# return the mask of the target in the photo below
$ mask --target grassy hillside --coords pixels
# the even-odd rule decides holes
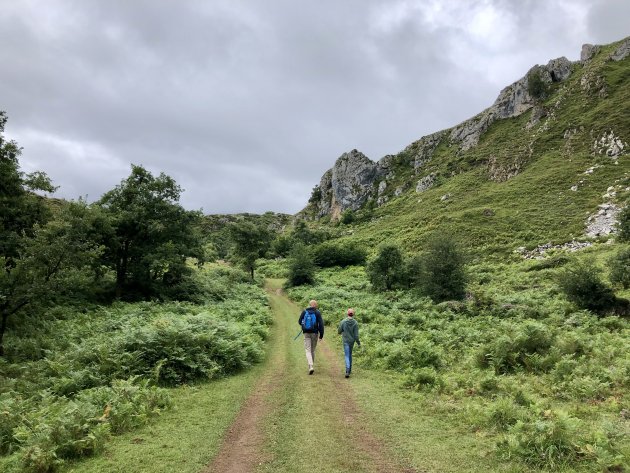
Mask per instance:
[[[583,237],[587,218],[603,202],[622,204],[627,200],[630,183],[630,161],[627,144],[623,154],[614,160],[593,148],[595,141],[611,132],[625,143],[630,142],[630,56],[617,63],[608,59],[619,43],[604,47],[590,62],[574,64],[572,75],[564,82],[550,84],[549,96],[533,109],[517,117],[495,121],[482,136],[478,145],[466,151],[448,143],[448,132],[444,136],[429,162],[415,172],[413,166],[415,143],[396,155],[392,173],[388,179],[388,189],[407,187],[406,191],[398,197],[391,196],[387,203],[377,209],[370,203],[357,213],[357,222],[352,229],[352,238],[370,245],[386,240],[396,240],[409,250],[418,250],[430,232],[448,231],[465,238],[468,244],[488,254],[505,254],[520,246],[534,246],[551,241],[560,243]],[[421,194],[414,191],[418,180],[430,174],[436,174],[437,185]],[[533,126],[532,115],[543,109],[546,116]],[[615,186],[616,196],[607,200],[602,197],[610,186]]]

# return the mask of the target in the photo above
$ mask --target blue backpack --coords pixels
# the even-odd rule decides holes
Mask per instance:
[[[317,317],[315,312],[313,311],[305,310],[305,312],[304,316],[302,320],[302,327],[304,331],[311,331],[315,329],[317,325]]]

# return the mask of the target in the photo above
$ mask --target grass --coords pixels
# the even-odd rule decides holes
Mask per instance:
[[[115,437],[109,442],[103,455],[69,464],[60,471],[68,473],[87,473],[172,472],[191,473],[200,471],[216,454],[221,444],[223,436],[250,392],[264,365],[259,365],[248,371],[223,379],[197,385],[174,388],[170,390],[175,407],[171,410],[163,413],[159,418],[143,428]]]

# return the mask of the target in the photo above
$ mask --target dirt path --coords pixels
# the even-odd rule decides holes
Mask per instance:
[[[287,365],[286,351],[280,348],[285,345],[288,332],[287,322],[286,318],[276,316],[270,339],[270,359],[266,361],[268,366],[228,431],[219,452],[211,464],[202,473],[242,473],[255,471],[257,466],[269,459],[269,454],[263,451],[264,435],[261,425],[262,421],[270,412],[273,406],[269,402],[270,395],[277,390],[286,375]]]
[[[270,354],[264,373],[225,437],[223,445],[215,459],[203,472],[237,473],[261,471],[276,472],[296,472],[316,470],[320,473],[332,472],[415,472],[416,470],[397,463],[380,438],[370,430],[356,401],[356,393],[352,386],[352,379],[345,379],[343,364],[337,351],[338,339],[334,326],[330,326],[322,343],[318,344],[314,376],[308,376],[302,339],[294,341],[293,337],[299,328],[296,321],[300,309],[286,298],[279,289],[279,283],[272,281],[269,290],[270,303],[275,316],[274,334],[270,340]]]

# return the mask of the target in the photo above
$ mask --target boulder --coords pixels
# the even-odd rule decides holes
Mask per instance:
[[[436,175],[437,174],[433,173],[424,177],[418,181],[416,188],[416,192],[419,193],[423,192],[429,189],[434,186],[436,179]]]

